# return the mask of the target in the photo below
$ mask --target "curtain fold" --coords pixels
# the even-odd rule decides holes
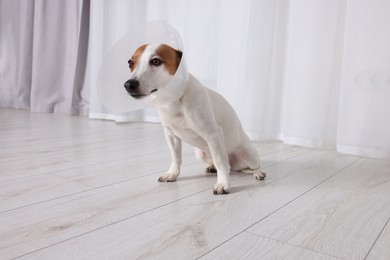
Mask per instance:
[[[0,106],[21,108],[44,112],[57,112],[88,115],[92,118],[110,119],[116,121],[159,121],[154,108],[126,113],[114,113],[103,107],[97,94],[99,69],[110,48],[134,25],[147,21],[166,20],[176,28],[182,36],[189,70],[207,86],[221,93],[233,106],[240,118],[246,132],[255,140],[274,138],[292,144],[335,149],[339,152],[381,158],[390,158],[390,15],[390,2],[386,0],[208,0],[130,0],[92,1],[89,7],[89,1],[46,1],[0,0]],[[117,61],[125,66],[129,56]]]
[[[345,25],[345,13],[346,1],[333,0],[325,1],[317,1],[297,0],[294,5],[290,5],[288,24],[288,40],[284,79],[283,110],[281,132],[286,142],[295,144],[318,147],[330,147],[334,148],[336,135],[340,86],[340,74],[342,61],[343,37],[343,32]]]
[[[13,107],[27,110],[30,106],[31,79],[32,51],[32,46],[33,17],[34,1],[26,1],[22,3],[21,1],[0,1],[0,106],[5,107]]]
[[[0,5],[1,18],[0,30],[1,47],[0,52],[1,58],[0,67],[1,71],[0,106],[28,109],[33,112],[55,112],[76,115],[88,115],[89,90],[85,89],[83,71],[87,57],[89,13],[89,1],[72,0],[68,1],[55,0],[51,1],[39,0],[32,1],[20,0],[1,0]]]

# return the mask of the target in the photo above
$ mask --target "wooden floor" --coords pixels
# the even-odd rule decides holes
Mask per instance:
[[[277,141],[263,141],[256,144],[268,177],[264,182],[257,181],[249,175],[232,173],[232,189],[229,195],[214,196],[211,190],[217,176],[204,174],[203,165],[194,159],[192,148],[185,145],[182,172],[177,183],[157,183],[158,177],[169,167],[170,157],[160,124],[141,123],[115,124],[111,122],[54,114],[31,114],[25,111],[0,109],[0,259],[247,259],[390,259],[390,162],[343,155],[330,151],[315,150],[287,145]]]

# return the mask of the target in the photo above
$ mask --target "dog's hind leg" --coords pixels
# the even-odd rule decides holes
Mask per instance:
[[[217,170],[214,165],[210,156],[207,156],[207,154],[205,152],[198,148],[195,148],[195,155],[198,160],[207,164],[207,168],[206,166],[205,171],[207,173],[217,173]]]
[[[208,173],[217,173],[217,169],[216,168],[213,164],[209,164],[205,169],[205,172]]]
[[[240,170],[240,172],[251,174],[254,175],[252,176],[258,180],[264,180],[266,176],[266,172],[260,168],[255,169],[247,168],[245,169]]]
[[[255,179],[260,180],[264,180],[266,176],[266,172],[260,168],[262,167],[261,166],[260,159],[256,150],[253,146],[249,146],[249,147],[245,153],[245,156],[240,158],[245,164],[246,168],[241,169],[240,172],[251,174],[252,174]]]

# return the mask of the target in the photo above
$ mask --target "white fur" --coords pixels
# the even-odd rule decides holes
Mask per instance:
[[[196,151],[196,157],[209,165],[214,165],[217,171],[217,182],[213,187],[214,194],[230,193],[230,170],[252,173],[255,178],[264,179],[266,173],[261,170],[259,157],[256,150],[242,128],[240,121],[230,104],[219,94],[205,87],[194,77],[190,75],[184,95],[178,100],[166,105],[157,106],[161,121],[164,128],[166,139],[171,151],[172,161],[167,173],[158,178],[161,182],[175,181],[180,174],[181,158],[181,144],[182,140],[194,146]],[[151,66],[149,62],[154,56],[157,45],[150,45],[145,48],[138,66],[134,71],[131,77],[139,80],[142,93],[150,93],[153,89],[157,89],[170,81],[172,77],[162,65],[158,67]]]

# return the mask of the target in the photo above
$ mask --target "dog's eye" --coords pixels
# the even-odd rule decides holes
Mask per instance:
[[[134,66],[134,62],[131,60],[128,61],[129,67],[130,68],[132,68]]]
[[[151,60],[150,63],[151,65],[155,66],[159,66],[163,63],[160,59],[156,58],[155,58]]]

